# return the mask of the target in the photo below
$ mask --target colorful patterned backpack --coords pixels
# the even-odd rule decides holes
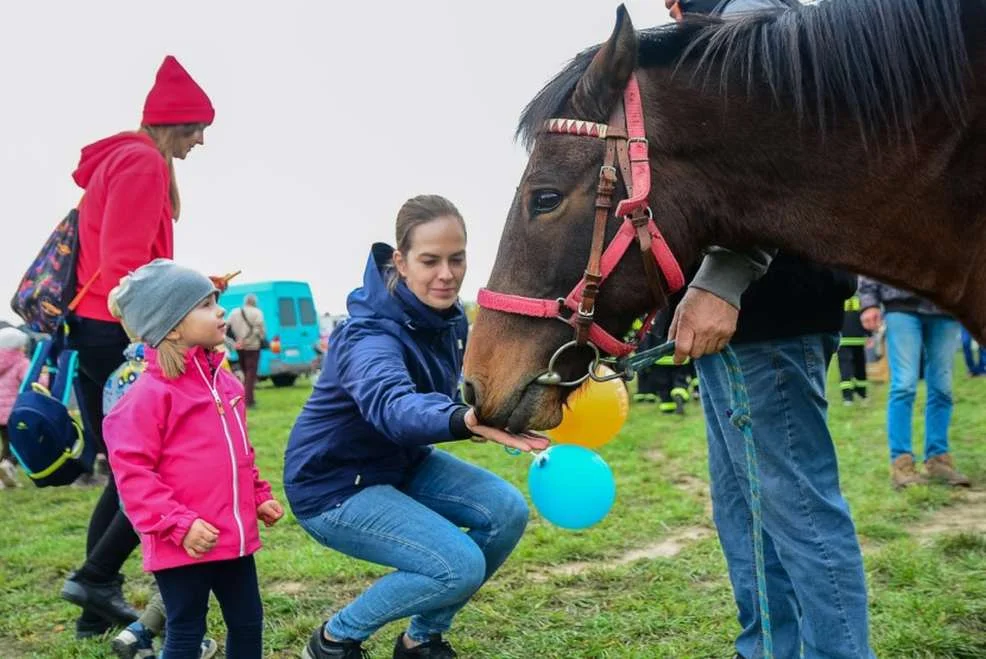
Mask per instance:
[[[73,311],[98,276],[98,271],[76,295],[76,264],[79,246],[79,213],[77,208],[72,210],[55,228],[25,274],[11,302],[11,308],[34,331],[54,335],[61,327],[67,314]]]

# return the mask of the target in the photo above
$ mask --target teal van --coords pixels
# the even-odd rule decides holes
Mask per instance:
[[[270,378],[275,386],[283,387],[292,386],[299,376],[313,374],[317,367],[317,349],[320,338],[320,326],[310,287],[307,282],[287,281],[268,281],[230,285],[221,296],[219,302],[226,310],[228,315],[243,305],[244,298],[251,293],[256,295],[258,308],[263,312],[267,338],[272,347],[261,352],[258,375],[261,380]],[[237,361],[236,354],[234,350],[229,355],[231,363]]]

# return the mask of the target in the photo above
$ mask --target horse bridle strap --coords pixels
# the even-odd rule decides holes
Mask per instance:
[[[660,276],[664,278],[669,294],[684,288],[685,282],[681,267],[654,221],[648,202],[651,186],[649,157],[639,85],[634,73],[624,91],[622,103],[618,103],[608,124],[572,119],[557,118],[546,120],[543,132],[604,139],[606,143],[604,161],[600,169],[596,193],[593,232],[588,261],[583,277],[567,297],[555,300],[524,297],[481,289],[477,301],[482,308],[539,318],[557,318],[573,326],[575,331],[573,345],[580,346],[590,343],[610,355],[622,357],[635,350],[636,343],[623,342],[604,330],[594,319],[599,288],[620,262],[634,240],[641,250],[647,280],[656,306],[666,300],[666,293],[661,287]],[[606,228],[611,212],[618,174],[622,177],[628,196],[616,205],[615,216],[623,218],[623,222],[610,244],[604,248]],[[640,329],[638,340],[649,330],[652,314]]]

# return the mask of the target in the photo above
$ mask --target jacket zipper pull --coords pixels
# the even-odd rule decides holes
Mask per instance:
[[[222,403],[220,398],[217,393],[214,398],[217,408],[218,413],[222,416],[225,416],[225,411],[222,405]]]

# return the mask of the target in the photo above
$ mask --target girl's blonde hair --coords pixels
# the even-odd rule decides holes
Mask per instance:
[[[181,201],[174,168],[173,154],[179,139],[190,135],[199,130],[204,130],[206,124],[182,124],[178,125],[145,125],[140,127],[140,132],[147,134],[154,142],[166,161],[169,172],[169,197],[172,208],[172,216],[175,221],[179,220],[181,209]]]
[[[185,373],[185,357],[186,349],[177,342],[166,337],[156,348],[157,362],[166,378],[171,379],[176,379]],[[124,321],[118,302],[118,293],[129,280],[129,275],[121,279],[119,285],[111,290],[108,296],[108,308],[112,316],[120,321],[122,327],[132,341],[143,341],[143,339],[130,329]]]

